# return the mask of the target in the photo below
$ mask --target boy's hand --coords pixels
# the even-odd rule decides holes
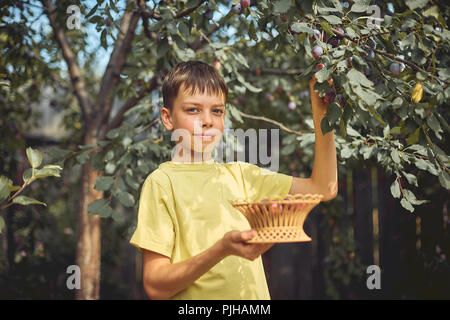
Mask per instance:
[[[314,74],[312,78],[309,83],[310,89],[311,102],[312,104],[313,114],[325,115],[327,111],[327,109],[330,103],[327,103],[325,97],[321,98],[318,93],[314,90],[314,86],[317,81],[317,80]],[[333,82],[331,77],[328,81],[328,82],[331,88]]]
[[[232,255],[236,255],[247,259],[253,261],[258,258],[261,254],[265,252],[273,246],[273,243],[263,244],[255,244],[245,242],[251,239],[257,234],[255,230],[240,231],[234,230],[233,231],[227,232],[221,240],[219,241],[225,256]]]

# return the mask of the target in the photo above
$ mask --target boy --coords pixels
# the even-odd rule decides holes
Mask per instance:
[[[323,201],[329,201],[337,195],[337,166],[333,131],[324,136],[316,131],[315,164],[311,179],[299,178],[279,173],[267,174],[269,170],[244,162],[217,163],[211,157],[212,148],[221,138],[223,132],[225,105],[228,92],[226,84],[214,68],[200,61],[191,61],[177,64],[164,79],[163,90],[164,106],[161,110],[161,119],[167,130],[173,130],[177,141],[171,161],[164,162],[147,177],[142,188],[139,206],[137,229],[129,242],[143,252],[143,286],[150,299],[222,299],[270,299],[261,257],[273,244],[246,244],[255,234],[242,214],[227,201],[244,197],[261,199],[281,195],[304,193],[319,193],[324,195]],[[315,127],[320,129],[320,121],[326,113],[326,106],[312,88],[315,82],[311,80],[310,87]]]

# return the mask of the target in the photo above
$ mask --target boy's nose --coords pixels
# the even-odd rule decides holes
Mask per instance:
[[[202,117],[201,121],[201,125],[204,126],[211,126],[212,122],[212,117],[208,114],[204,114]]]

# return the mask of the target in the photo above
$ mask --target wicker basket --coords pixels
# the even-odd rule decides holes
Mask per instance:
[[[307,216],[314,207],[319,204],[324,195],[319,194],[297,194],[284,197],[277,197],[271,200],[251,201],[245,199],[229,200],[233,207],[239,210],[247,219],[252,229],[257,230],[257,235],[247,242],[251,243],[275,243],[302,242],[311,241],[311,238],[304,232],[303,227],[304,222]]]

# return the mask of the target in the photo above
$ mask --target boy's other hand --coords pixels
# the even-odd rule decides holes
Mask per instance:
[[[227,232],[224,236],[219,242],[223,251],[226,256],[231,255],[236,255],[252,261],[256,259],[262,254],[268,250],[273,246],[273,243],[261,244],[251,243],[247,243],[247,241],[252,239],[256,234],[255,230],[240,231],[234,230],[233,231]]]
[[[313,75],[309,83],[310,88],[310,92],[312,107],[313,114],[325,115],[330,102],[327,102],[325,98],[321,98],[318,93],[314,90],[314,86],[317,82],[317,78]],[[331,78],[326,81],[328,82],[330,87],[334,84],[332,78]]]

